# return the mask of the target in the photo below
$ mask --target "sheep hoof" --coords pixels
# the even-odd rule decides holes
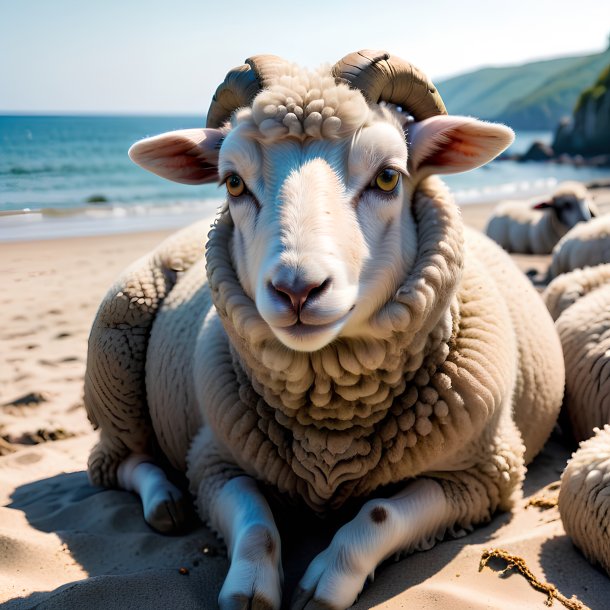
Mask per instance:
[[[233,550],[231,563],[227,576],[220,593],[218,602],[221,610],[279,610],[281,604],[282,572],[279,536],[266,525],[256,523],[240,530]]]
[[[291,610],[338,610],[338,608],[330,604],[326,601],[313,598],[314,592],[312,589],[307,590],[299,586],[294,593],[291,604]]]
[[[169,490],[163,490],[163,495],[150,500],[148,504],[143,506],[144,510],[144,517],[146,521],[152,528],[161,533],[168,534],[175,533],[182,529],[186,522],[187,518],[187,510],[188,506],[185,498],[179,490],[175,489],[175,491]]]
[[[351,560],[354,549],[343,544],[338,535],[328,548],[321,552],[310,564],[296,590],[291,601],[290,610],[342,610],[349,607],[354,603],[362,589],[366,578],[366,574],[359,574]],[[344,561],[336,561],[340,556]]]
[[[140,496],[145,520],[152,528],[162,533],[176,533],[186,524],[187,520],[189,504],[182,492],[168,479],[164,471],[147,456],[142,454],[132,454],[121,463],[117,471],[117,479],[120,487],[126,490],[134,491]]]

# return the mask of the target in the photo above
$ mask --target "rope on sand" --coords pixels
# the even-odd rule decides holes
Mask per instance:
[[[533,574],[522,557],[510,554],[506,551],[502,549],[484,549],[479,566],[479,572],[487,565],[490,559],[494,558],[506,561],[507,565],[499,574],[504,574],[510,570],[515,569],[523,575],[528,581],[532,587],[547,594],[547,598],[545,603],[548,607],[553,605],[553,599],[557,599],[563,605],[570,610],[589,610],[586,606],[574,597],[569,599],[562,595],[554,585],[541,581],[537,578]]]

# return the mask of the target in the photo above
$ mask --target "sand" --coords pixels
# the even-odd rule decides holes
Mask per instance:
[[[139,500],[131,493],[90,487],[85,471],[88,454],[96,439],[82,407],[82,385],[89,328],[103,294],[121,269],[156,245],[168,232],[160,232],[0,244],[0,602],[3,608],[213,608],[228,565],[224,547],[209,530],[196,521],[188,534],[170,537],[154,533],[143,521]],[[379,567],[374,584],[367,587],[354,608],[449,608],[453,610],[493,608],[544,608],[546,596],[513,571],[501,577],[502,562],[494,560],[480,572],[479,563],[484,548],[501,548],[524,557],[532,571],[541,579],[553,583],[567,597],[574,595],[590,608],[609,608],[610,578],[587,562],[566,536],[556,508],[527,507],[528,500],[541,494],[556,498],[555,484],[571,452],[557,433],[528,471],[523,499],[512,514],[497,514],[490,523],[459,539],[446,541],[431,549]],[[324,546],[343,515],[322,523],[302,514],[279,514],[278,519],[285,537],[284,560],[287,590],[291,591],[309,560]],[[491,206],[465,206],[464,217],[467,223],[482,229]],[[514,257],[522,269],[543,272],[549,257]],[[596,197],[603,210],[610,211],[610,190],[597,190]]]

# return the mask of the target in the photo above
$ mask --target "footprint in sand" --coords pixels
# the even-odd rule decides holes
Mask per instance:
[[[33,391],[4,404],[2,405],[8,407],[35,406],[48,401],[50,397],[49,393],[45,392]]]
[[[38,360],[38,364],[49,367],[56,368],[61,364],[66,363],[76,362],[80,361],[80,358],[76,356],[68,356],[61,359],[54,361],[46,359],[42,359]]]

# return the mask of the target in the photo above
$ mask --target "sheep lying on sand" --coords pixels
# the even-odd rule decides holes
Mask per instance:
[[[604,264],[575,270],[560,275],[551,282],[545,289],[543,296],[545,302],[553,320],[557,320],[564,310],[574,304],[577,300],[599,287],[610,282],[610,264]]]
[[[600,563],[610,574],[610,539],[607,534],[610,523],[610,433],[610,382],[610,264],[576,270],[554,280],[545,291],[544,298],[553,309],[563,349],[566,368],[566,383],[564,403],[566,425],[577,441],[584,441],[572,458],[562,476],[559,507],[566,532],[591,561]]]
[[[518,201],[509,201],[497,206],[486,228],[486,234],[509,252],[528,254],[550,254],[555,245],[568,230],[580,222],[587,221],[598,214],[586,188],[579,182],[563,182],[556,190],[550,200],[531,205]]]
[[[551,264],[547,276],[548,280],[578,268],[591,267],[601,264],[610,263],[610,215],[603,215],[586,223],[581,223],[569,231],[557,244],[553,249]]]
[[[603,429],[595,428],[592,437],[581,443],[579,450],[572,456],[562,476],[559,498],[559,508],[565,531],[591,562],[601,565],[610,576],[610,511],[610,425],[605,425]]]
[[[572,287],[572,291],[559,306],[566,306],[570,299],[574,299],[573,304],[564,308],[556,320],[556,326],[561,340],[566,368],[566,382],[564,404],[570,423],[570,431],[578,442],[590,436],[594,427],[600,427],[610,422],[610,282],[608,282],[608,264],[598,267],[574,271],[570,282],[563,285]],[[545,300],[556,293],[555,283],[564,278],[560,277],[549,285],[544,296]],[[577,274],[583,276],[579,289],[574,290],[575,282],[574,278]],[[575,298],[578,291],[583,295],[579,298]],[[591,279],[597,274],[597,283]]]
[[[169,133],[136,143],[130,153],[136,162],[162,176],[189,184],[221,180],[228,194],[206,245],[206,273],[200,260],[169,281],[158,252],[140,261],[108,295],[93,327],[86,383],[99,389],[85,401],[92,418],[102,427],[101,441],[90,458],[90,477],[95,483],[138,491],[148,523],[163,530],[180,521],[180,495],[151,456],[157,450],[170,465],[186,473],[199,515],[225,539],[232,562],[219,599],[221,607],[279,608],[281,597],[280,538],[267,501],[256,481],[276,490],[285,501],[303,503],[320,513],[350,501],[361,503],[360,513],[337,532],[330,546],[313,560],[301,581],[292,607],[344,608],[352,604],[368,576],[383,559],[398,552],[427,548],[441,537],[489,519],[496,509],[508,510],[520,488],[525,464],[541,449],[556,419],[563,393],[564,371],[557,333],[541,299],[505,253],[484,236],[465,229],[449,191],[431,174],[464,171],[484,164],[512,142],[510,129],[469,118],[448,116],[432,83],[410,64],[381,52],[361,51],[317,72],[308,72],[273,56],[257,56],[229,73],[217,91],[208,115],[208,128]],[[134,335],[141,339],[135,358],[109,373],[105,350],[132,343]],[[204,238],[189,233],[175,250],[177,258]],[[400,107],[413,117],[405,133],[393,107]],[[400,483],[403,490],[390,496],[382,488]]]

